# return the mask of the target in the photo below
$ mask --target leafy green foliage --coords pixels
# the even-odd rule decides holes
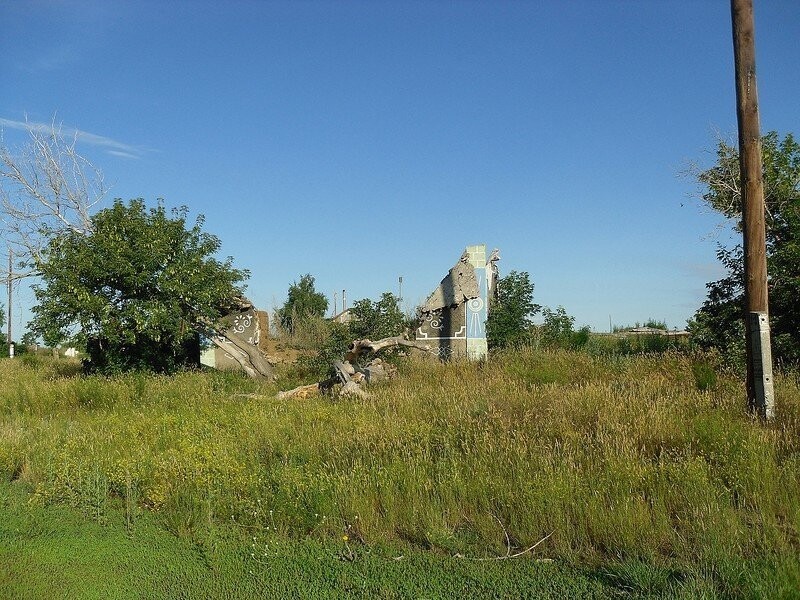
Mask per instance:
[[[292,332],[304,321],[314,318],[322,318],[328,307],[328,300],[323,294],[315,290],[315,279],[309,273],[301,277],[299,282],[294,282],[289,288],[285,303],[277,312],[278,319],[282,327],[288,332]]]
[[[367,339],[375,340],[402,334],[407,326],[407,319],[404,313],[400,310],[398,298],[392,292],[384,292],[378,301],[373,301],[369,299],[364,299],[356,301],[350,310],[353,319],[349,322],[352,339]]]
[[[198,217],[193,227],[187,227],[187,207],[175,210],[170,218],[162,204],[147,211],[143,200],[137,199],[125,204],[120,200],[91,218],[92,231],[84,236],[70,231],[52,239],[40,264],[42,284],[34,287],[38,304],[34,308],[33,330],[52,346],[66,339],[75,331],[86,341],[89,357],[87,368],[105,373],[132,370],[171,372],[192,361],[197,352],[199,335],[228,310],[242,291],[240,285],[249,275],[246,271],[235,269],[229,256],[223,263],[213,257],[220,247],[219,238],[202,231],[203,217]]]
[[[32,346],[36,345],[38,341],[38,337],[35,332],[28,330],[23,335],[21,339],[21,343],[26,346]]]
[[[546,345],[554,347],[578,349],[585,346],[589,340],[590,329],[585,326],[576,331],[574,327],[575,318],[567,314],[563,306],[558,306],[554,311],[547,306],[542,309],[544,320],[542,325],[538,327],[538,333],[542,342]]]
[[[333,362],[342,358],[352,341],[359,339],[367,339],[376,340],[402,334],[409,324],[406,315],[399,309],[399,299],[391,292],[384,292],[378,301],[363,299],[355,301],[350,310],[351,319],[348,323],[328,322],[328,335],[315,355],[302,358],[302,366],[318,377],[326,376]],[[397,351],[388,350],[384,352],[383,357],[389,359],[397,355]]]
[[[800,146],[789,133],[781,140],[774,131],[762,138],[763,171],[766,212],[766,234],[769,294],[769,307],[774,360],[789,365],[800,365],[800,238]],[[718,247],[717,256],[728,273],[724,278],[708,284],[708,297],[689,325],[694,343],[704,348],[716,347],[726,354],[730,362],[742,364],[744,354],[744,279],[742,246],[738,245],[732,248]],[[698,179],[706,189],[702,199],[711,207],[737,223],[737,229],[741,231],[741,203],[738,150],[722,141],[717,148],[717,164],[699,174]]]
[[[498,348],[516,346],[530,340],[532,317],[541,310],[541,306],[533,302],[534,285],[530,280],[528,272],[511,271],[508,275],[499,279],[497,286],[497,294],[490,306],[486,327],[488,344],[490,348]]]
[[[353,339],[349,325],[342,323],[331,321],[326,323],[326,334],[315,354],[301,356],[298,361],[298,365],[304,373],[301,373],[303,379],[314,378],[318,379],[327,377],[334,361],[341,360]]]

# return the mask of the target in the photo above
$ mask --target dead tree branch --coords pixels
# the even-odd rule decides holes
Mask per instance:
[[[510,537],[507,530],[500,519],[495,515],[493,515],[499,524],[503,531],[505,539],[506,551],[504,555],[489,557],[478,558],[472,557],[466,557],[460,554],[456,554],[454,557],[466,560],[470,560],[482,562],[515,559],[531,552],[548,539],[555,533],[555,530],[551,532],[529,547],[513,554],[511,552],[511,544]]]
[[[296,388],[278,393],[278,399],[306,398],[313,395],[330,391],[337,385],[341,386],[338,391],[339,395],[351,395],[361,398],[367,398],[368,394],[361,386],[365,383],[369,383],[393,377],[396,371],[395,367],[384,362],[379,358],[375,358],[362,368],[355,367],[353,363],[365,355],[374,355],[388,348],[399,347],[406,347],[431,352],[430,346],[405,339],[400,335],[379,340],[374,342],[367,339],[352,341],[343,361],[334,361],[331,368],[333,376],[315,384],[300,386]]]
[[[345,360],[351,363],[367,353],[375,354],[384,349],[401,346],[413,348],[429,352],[432,348],[428,345],[408,340],[401,336],[394,336],[373,342],[369,339],[357,340],[351,343],[349,350],[345,356]]]
[[[76,150],[77,134],[71,139],[64,139],[59,125],[54,122],[48,127],[29,122],[27,129],[28,143],[13,151],[0,140],[0,212],[2,232],[17,256],[22,258],[27,268],[25,275],[36,275],[36,263],[45,260],[44,251],[49,241],[62,232],[69,231],[84,235],[91,232],[90,212],[93,206],[102,200],[107,192],[102,172]]]

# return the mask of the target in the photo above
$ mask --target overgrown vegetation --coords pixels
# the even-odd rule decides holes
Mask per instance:
[[[328,307],[328,299],[315,289],[315,278],[309,274],[302,275],[299,282],[295,282],[289,287],[286,300],[281,308],[276,311],[276,316],[283,331],[291,335],[296,333],[323,318]]]
[[[776,377],[777,410],[774,424],[766,426],[748,416],[740,382],[716,370],[713,358],[670,352],[656,356],[592,356],[585,352],[524,348],[496,353],[489,368],[474,364],[421,361],[402,367],[402,377],[374,389],[370,400],[314,398],[292,403],[276,401],[274,385],[224,373],[184,373],[169,378],[139,374],[108,379],[64,375],[62,361],[0,361],[0,477],[29,492],[34,506],[72,506],[105,529],[121,522],[132,538],[152,536],[151,523],[195,544],[212,567],[229,570],[228,561],[244,562],[249,578],[269,578],[270,561],[227,549],[253,544],[258,552],[290,553],[291,543],[306,548],[338,548],[345,559],[367,570],[388,547],[392,557],[423,550],[451,565],[444,572],[472,573],[457,556],[490,558],[524,550],[553,533],[529,555],[505,562],[512,571],[534,569],[533,559],[545,558],[592,573],[604,590],[667,597],[792,597],[800,585],[800,381],[790,374]],[[0,547],[7,557],[21,556],[12,525],[6,527]],[[297,549],[298,565],[318,564]],[[454,589],[434,578],[432,590]]]
[[[306,378],[312,379],[326,377],[334,361],[342,359],[349,346],[354,340],[363,339],[379,340],[383,338],[401,335],[408,331],[413,322],[399,308],[399,299],[392,292],[384,292],[378,300],[364,299],[355,301],[349,311],[349,319],[345,322],[329,321],[321,319],[310,319],[305,322],[305,326],[312,325],[317,336],[316,350],[303,357],[296,366]],[[390,350],[384,353],[383,357],[392,361],[398,356],[397,352]]]
[[[372,545],[368,548],[340,539],[294,541],[268,532],[244,538],[232,527],[216,526],[208,530],[202,545],[174,536],[160,526],[158,516],[143,512],[137,518],[133,532],[127,527],[123,509],[109,505],[104,523],[98,523],[67,507],[30,505],[22,485],[0,483],[0,597],[18,600],[53,598],[175,599],[330,598],[400,599],[428,597],[519,598],[533,595],[538,598],[599,598],[605,596],[601,581],[566,565],[528,561],[460,561],[423,550]]]
[[[494,298],[490,300],[490,304],[486,326],[486,333],[489,348],[498,348],[517,347],[530,341],[533,322],[532,318],[541,310],[541,306],[533,301],[534,284],[530,280],[530,275],[526,272],[511,271],[506,277],[499,278]]]
[[[568,349],[577,349],[585,347],[589,341],[590,335],[590,330],[586,325],[575,331],[575,318],[567,314],[563,306],[559,306],[554,310],[544,306],[542,310],[544,320],[541,326],[536,329],[535,334],[539,341],[546,346]]]
[[[36,262],[42,284],[34,286],[37,302],[31,327],[52,347],[76,332],[85,344],[89,357],[86,367],[93,371],[108,374],[132,370],[149,370],[157,372],[172,372],[198,359],[199,334],[211,331],[214,323],[231,308],[242,292],[241,285],[249,273],[233,268],[231,257],[222,262],[213,257],[220,247],[219,238],[202,231],[202,215],[191,228],[186,225],[188,208],[174,210],[171,218],[162,204],[148,210],[141,198],[127,203],[117,200],[112,207],[98,212],[90,218],[91,229],[88,233],[67,231],[51,239],[44,250],[44,259]]]
[[[654,319],[652,317],[643,322],[636,321],[634,325],[627,325],[623,326],[617,325],[613,325],[612,332],[615,333],[626,332],[638,328],[643,327],[651,329],[656,329],[666,331],[670,330],[665,321]]]
[[[800,366],[800,238],[800,146],[789,133],[781,140],[776,132],[771,132],[762,138],[763,178],[764,183],[770,324],[772,335],[772,356],[777,363],[788,366]],[[727,272],[724,278],[708,284],[708,297],[689,326],[694,342],[703,348],[718,348],[733,366],[744,366],[744,261],[741,243],[732,247],[718,246],[717,256]],[[703,187],[702,200],[733,222],[736,230],[741,232],[741,200],[738,149],[720,140],[717,149],[717,163],[708,169],[695,174]]]

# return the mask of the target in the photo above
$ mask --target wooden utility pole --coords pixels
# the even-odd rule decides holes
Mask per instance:
[[[748,407],[764,418],[772,419],[774,411],[774,399],[768,306],[767,272],[762,167],[762,154],[756,77],[753,4],[752,0],[731,0],[735,69],[742,205],[746,315],[747,385]]]

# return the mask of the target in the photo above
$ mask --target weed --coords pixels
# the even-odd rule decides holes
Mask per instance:
[[[692,371],[697,389],[701,391],[713,390],[717,383],[717,376],[715,370],[708,364],[704,362],[692,364]]]

